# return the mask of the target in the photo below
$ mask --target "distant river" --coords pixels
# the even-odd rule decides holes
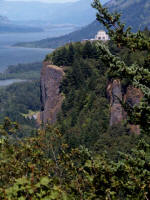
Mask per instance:
[[[66,28],[64,29],[60,28],[62,29],[52,29],[52,30],[48,32],[32,33],[16,33],[0,34],[0,72],[4,71],[9,65],[13,65],[21,63],[30,63],[34,62],[41,61],[44,59],[45,55],[51,52],[52,51],[51,49],[31,48],[16,47],[12,47],[10,46],[18,42],[23,42],[34,41],[44,39],[50,37],[55,37],[71,32],[71,30]]]
[[[5,86],[11,85],[13,83],[24,82],[27,80],[15,79],[9,79],[7,80],[0,80],[0,87]]]

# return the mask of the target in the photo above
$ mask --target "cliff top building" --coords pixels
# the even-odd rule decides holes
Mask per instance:
[[[109,39],[109,37],[105,31],[101,30],[99,31],[98,32],[96,36],[95,35],[95,40],[97,40],[108,41]]]
[[[105,42],[109,40],[109,36],[108,35],[104,30],[99,30],[101,31],[98,31],[95,37],[96,38],[87,39],[83,39],[82,42],[91,41],[92,42],[98,40],[104,41]]]

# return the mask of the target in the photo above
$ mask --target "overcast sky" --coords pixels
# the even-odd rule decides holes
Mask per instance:
[[[75,2],[79,0],[4,0],[7,1],[22,1],[26,2],[33,1],[31,2],[36,1],[44,2],[53,3],[60,3],[71,2]]]
[[[29,2],[29,1],[32,1],[33,2],[33,1],[47,2],[47,3],[65,3],[65,2],[75,2],[80,0],[5,0],[5,1],[24,1],[24,2]],[[101,0],[102,3],[104,3],[107,2],[108,0]],[[91,1],[92,2],[92,0]],[[0,0],[1,1],[1,0]],[[3,1],[3,0],[2,1]]]

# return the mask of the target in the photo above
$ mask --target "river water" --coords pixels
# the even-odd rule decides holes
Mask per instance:
[[[43,39],[51,37],[55,37],[68,33],[72,31],[70,28],[66,28],[62,29],[56,28],[58,29],[52,29],[51,31],[35,33],[10,33],[0,34],[0,72],[2,72],[10,65],[15,65],[17,64],[39,62],[43,60],[48,53],[52,52],[52,49],[32,48],[16,47],[12,47],[12,45],[18,42],[23,42],[34,41]],[[21,80],[16,79],[13,79],[9,80],[4,80],[0,81],[0,86],[4,86],[9,85],[15,82],[20,82]]]
[[[44,59],[45,55],[51,52],[52,51],[51,49],[33,48],[14,47],[10,46],[18,42],[23,42],[34,41],[44,39],[50,37],[56,37],[70,32],[73,30],[66,28],[62,29],[56,28],[58,29],[52,29],[51,31],[36,33],[10,33],[0,34],[0,72],[3,72],[9,65],[13,65],[21,63],[29,63],[41,61]]]
[[[15,79],[10,79],[6,80],[0,80],[0,87],[11,85],[13,83],[25,82],[27,80]]]

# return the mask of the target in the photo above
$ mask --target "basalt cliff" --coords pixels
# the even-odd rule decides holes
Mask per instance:
[[[45,62],[44,61],[43,66],[41,73],[41,114],[40,118],[42,123],[44,124],[48,123],[52,124],[56,122],[56,118],[58,113],[61,109],[63,98],[62,94],[60,94],[59,89],[60,84],[64,75],[64,72],[62,68],[58,67],[47,62]]]
[[[121,103],[119,102],[123,100],[125,102],[130,106],[132,107],[135,105],[139,104],[143,96],[143,95],[140,89],[135,88],[132,86],[128,86],[124,92],[124,88],[123,90],[120,80],[114,80],[109,83],[107,88],[107,92],[110,102],[110,126],[120,123],[127,118],[127,114],[122,107]],[[140,134],[140,127],[137,125],[130,125],[130,127],[131,131],[135,133]]]
[[[44,124],[48,123],[52,124],[56,122],[58,112],[59,113],[60,112],[62,103],[64,98],[59,89],[60,85],[61,82],[65,74],[63,69],[64,68],[53,65],[48,62],[44,62],[43,67],[41,73],[41,105],[42,103],[41,110],[41,114],[40,118],[42,123]],[[143,96],[142,92],[138,89],[131,86],[128,86],[125,91],[122,87],[120,80],[113,80],[108,83],[107,90],[107,95],[109,99],[110,105],[110,126],[112,126],[120,123],[127,118],[127,114],[122,107],[120,100],[122,100],[127,103],[131,106],[133,106],[139,103]],[[139,126],[134,125],[130,125],[130,127],[131,131],[136,133],[139,134],[140,130]]]

